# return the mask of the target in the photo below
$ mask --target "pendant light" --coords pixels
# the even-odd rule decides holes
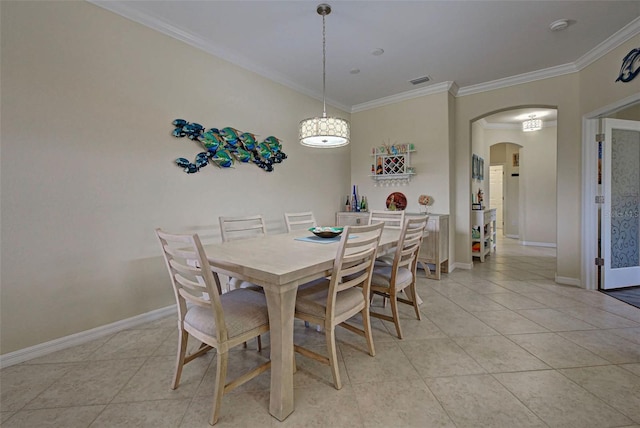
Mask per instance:
[[[302,120],[299,125],[299,140],[302,145],[317,148],[332,148],[344,146],[349,144],[350,132],[349,122],[343,119],[335,117],[328,117],[326,113],[326,102],[325,98],[326,84],[326,53],[325,16],[331,13],[331,7],[327,4],[321,4],[317,6],[317,13],[322,16],[323,22],[323,113],[321,117],[316,117]]]
[[[530,115],[528,120],[523,121],[522,124],[522,131],[525,132],[530,132],[540,130],[542,127],[542,121],[541,119],[537,119],[536,120],[535,115]]]

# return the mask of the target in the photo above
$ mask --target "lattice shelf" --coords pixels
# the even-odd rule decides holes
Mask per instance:
[[[392,146],[393,152],[391,153],[378,149],[373,150],[374,163],[372,165],[372,172],[370,176],[375,180],[391,180],[391,183],[406,184],[411,178],[415,174],[410,165],[410,154],[415,151],[403,149],[397,150]]]

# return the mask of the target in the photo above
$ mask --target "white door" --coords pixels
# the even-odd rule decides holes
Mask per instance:
[[[504,168],[503,165],[492,165],[490,168],[490,208],[496,208],[496,221],[497,229],[503,229],[503,173]]]
[[[602,255],[604,259],[602,289],[609,289],[640,285],[640,126],[640,122],[615,119],[603,119],[605,139],[603,146],[602,173],[604,201],[602,209]]]

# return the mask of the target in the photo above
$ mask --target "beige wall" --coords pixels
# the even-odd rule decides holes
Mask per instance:
[[[558,172],[558,192],[557,196],[558,228],[557,245],[558,262],[557,275],[577,280],[579,276],[579,255],[580,248],[579,225],[576,219],[580,217],[580,120],[578,104],[579,96],[579,79],[576,73],[476,94],[458,97],[456,105],[456,167],[458,179],[456,198],[458,205],[456,213],[456,253],[455,258],[457,262],[468,263],[471,256],[467,249],[470,245],[470,236],[467,232],[469,223],[469,209],[462,209],[470,193],[470,144],[471,140],[470,122],[493,112],[524,106],[538,106],[558,109],[557,154],[558,165],[562,165]]]
[[[581,115],[640,91],[640,77],[631,83],[614,83],[623,56],[640,42],[640,35],[578,73],[456,98],[445,92],[353,114],[351,147],[320,152],[297,145],[297,122],[320,112],[321,103],[85,2],[2,2],[1,7],[2,118],[1,139],[1,311],[0,350],[4,354],[170,305],[173,300],[152,228],[159,226],[172,231],[199,231],[218,241],[217,216],[260,212],[266,216],[270,234],[283,230],[282,212],[312,209],[321,223],[332,223],[352,182],[358,184],[373,208],[382,208],[387,194],[398,189],[408,195],[410,212],[417,210],[417,196],[423,192],[435,197],[434,212],[451,214],[451,265],[470,266],[470,196],[471,122],[492,112],[522,106],[541,106],[558,108],[557,150],[558,278],[579,279],[580,272]],[[281,138],[289,158],[270,175],[249,164],[223,171],[211,166],[189,176],[172,163],[176,157],[192,158],[201,150],[192,141],[170,137],[172,120],[179,117],[211,127],[233,126],[239,129]],[[370,177],[370,148],[387,141],[416,144],[416,177],[407,187],[375,189]]]
[[[387,196],[393,192],[400,191],[407,196],[408,203],[407,210],[413,212],[419,212],[418,195],[427,194],[435,198],[431,209],[433,213],[450,214],[450,194],[447,181],[441,178],[449,176],[449,130],[448,93],[443,92],[438,94],[426,96],[352,114],[351,174],[352,182],[358,185],[360,193],[368,197],[371,209],[384,209]],[[370,176],[373,159],[371,155],[373,147],[391,143],[405,144],[414,143],[416,151],[411,154],[411,165],[416,169],[416,174],[408,185],[374,187],[376,183]]]
[[[1,2],[2,75],[1,244],[1,350],[3,354],[141,314],[173,304],[173,297],[153,229],[158,226],[174,232],[201,231],[213,240],[219,240],[217,218],[221,215],[264,214],[270,233],[284,231],[283,211],[313,210],[321,223],[331,224],[350,181],[350,148],[322,151],[301,147],[297,141],[297,124],[301,119],[320,114],[321,103],[86,2]],[[175,117],[198,122],[207,127],[231,126],[265,136],[274,135],[282,139],[288,158],[270,174],[246,163],[225,171],[209,165],[197,174],[186,175],[173,162],[178,156],[193,159],[201,150],[194,141],[171,137],[171,122]]]

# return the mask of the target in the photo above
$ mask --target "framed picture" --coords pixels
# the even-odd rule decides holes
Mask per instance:
[[[485,179],[484,178],[484,159],[479,157],[478,179],[481,180]]]
[[[472,179],[477,179],[478,177],[478,156],[475,154],[473,154],[472,157]]]
[[[513,153],[512,158],[512,166],[515,167],[519,167],[519,153]]]

